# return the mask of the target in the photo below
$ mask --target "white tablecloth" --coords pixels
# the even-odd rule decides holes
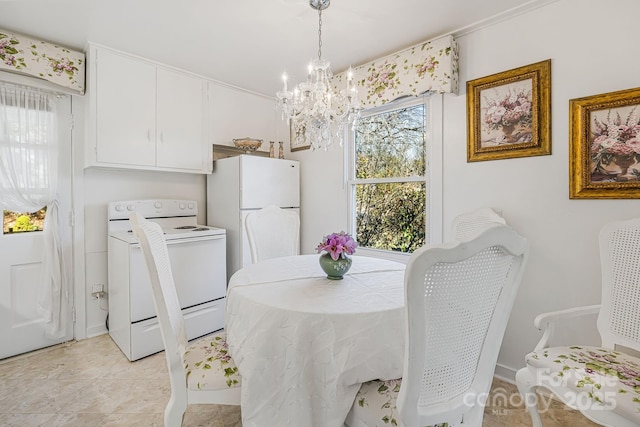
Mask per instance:
[[[352,268],[342,281],[329,280],[319,266],[318,255],[303,255],[268,260],[245,268],[235,273],[230,280],[226,306],[226,329],[230,352],[242,376],[241,407],[243,427],[323,427],[342,426],[361,383],[378,378],[389,379],[401,377],[404,351],[404,297],[403,292],[404,264],[354,255]]]

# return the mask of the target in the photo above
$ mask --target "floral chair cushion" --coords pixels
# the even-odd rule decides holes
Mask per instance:
[[[370,381],[363,384],[358,392],[353,406],[347,417],[347,425],[353,427],[365,425],[371,427],[400,426],[400,419],[396,404],[401,385],[402,379],[395,379],[386,381],[378,380]],[[433,427],[446,427],[448,423],[444,423]]]
[[[355,402],[348,416],[347,421],[350,426],[366,425],[370,427],[397,426],[400,424],[396,403],[402,379],[395,379],[386,381],[376,380],[367,382],[362,385],[356,396]]]
[[[581,346],[547,348],[528,354],[525,359],[529,367],[534,370],[535,374],[541,376],[542,384],[552,390],[557,387],[563,387],[565,391],[559,397],[572,406],[582,410],[611,410],[635,422],[640,426],[640,359],[623,353],[598,347]]]
[[[239,374],[238,369],[228,352],[228,346],[226,340],[226,335],[223,331],[198,340],[190,344],[185,351],[183,358],[184,367],[186,372],[187,380],[187,387],[190,389],[205,390],[214,390],[228,388],[239,387],[241,383],[241,378]]]

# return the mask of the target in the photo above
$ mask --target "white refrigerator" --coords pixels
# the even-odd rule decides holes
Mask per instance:
[[[227,272],[228,278],[239,269],[251,263],[250,252],[244,222],[248,213],[272,205],[285,209],[294,209],[299,215],[300,187],[300,167],[298,161],[271,158],[248,155],[242,155],[216,160],[213,164],[213,173],[207,176],[207,225],[227,229]]]

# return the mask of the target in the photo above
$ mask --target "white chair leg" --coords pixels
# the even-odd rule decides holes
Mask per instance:
[[[516,374],[516,381],[518,390],[524,401],[526,407],[531,417],[533,427],[543,427],[540,415],[538,409],[538,397],[536,393],[534,379],[529,369],[525,367],[519,370]]]
[[[164,423],[165,427],[181,427],[183,419],[187,406],[187,402],[185,398],[178,397],[172,392],[168,403],[165,408],[164,415]]]
[[[462,425],[472,427],[482,427],[482,422],[484,415],[484,411],[485,405],[480,405],[477,401],[473,408],[472,408],[464,415],[462,424],[457,423],[455,424],[449,423],[448,425],[453,427],[458,425]]]

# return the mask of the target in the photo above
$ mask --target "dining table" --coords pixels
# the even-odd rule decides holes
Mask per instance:
[[[239,269],[230,279],[227,292],[225,323],[229,353],[235,362],[242,378],[241,391],[242,423],[244,427],[294,426],[299,427],[342,427],[362,383],[376,379],[396,379],[402,376],[405,346],[404,263],[364,256],[353,256],[351,267],[342,280],[329,280],[319,265],[318,255],[298,255],[265,260]]]

